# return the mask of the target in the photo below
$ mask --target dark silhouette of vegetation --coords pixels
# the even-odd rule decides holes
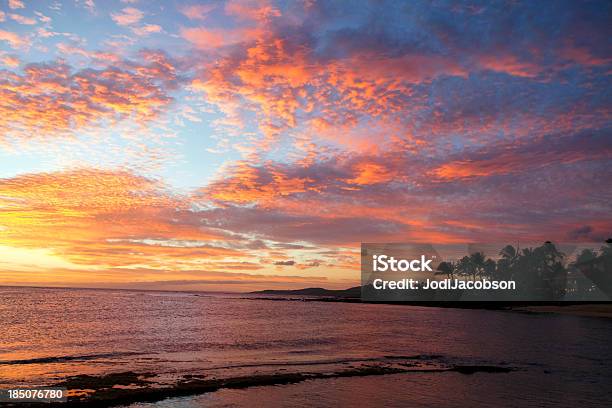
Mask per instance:
[[[441,274],[445,274],[450,279],[454,279],[454,272],[456,268],[456,265],[452,262],[441,262],[438,266],[437,271]]]
[[[441,262],[437,268],[437,274],[445,275],[450,279],[461,278],[466,279],[513,280],[517,282],[517,287],[524,291],[526,296],[550,300],[559,299],[567,294],[584,294],[599,289],[612,298],[612,240],[608,240],[599,250],[585,249],[578,254],[573,262],[568,262],[567,255],[562,252],[552,243],[548,241],[538,247],[521,248],[508,245],[501,249],[497,260],[488,258],[481,252],[476,252],[466,256],[454,262]]]

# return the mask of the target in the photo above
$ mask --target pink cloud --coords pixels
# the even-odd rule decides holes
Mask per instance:
[[[608,64],[612,59],[609,57],[600,57],[593,54],[589,49],[585,47],[580,47],[575,45],[571,45],[562,49],[560,53],[561,58],[585,66],[596,66]]]
[[[131,7],[127,7],[122,9],[120,13],[111,14],[111,18],[119,25],[123,26],[127,26],[135,24],[139,22],[143,18],[144,14],[143,12],[135,8]]]
[[[37,24],[35,19],[20,15],[12,13],[8,15],[10,16],[10,18],[22,25],[33,25]]]
[[[94,0],[85,0],[85,6],[88,10],[90,13],[94,13],[96,8]]]
[[[216,8],[216,4],[201,5],[203,4],[196,4],[194,5],[190,5],[179,8],[179,11],[188,18],[192,20],[203,20],[207,17],[210,12]]]
[[[225,6],[225,10],[226,14],[245,20],[249,20],[263,22],[272,17],[280,17],[281,13],[278,9],[271,5],[269,1],[239,0],[229,0]]]
[[[13,55],[1,55],[0,53],[0,62],[6,66],[11,67],[9,68],[14,68],[18,67],[21,63],[20,59],[17,57]]]
[[[503,54],[501,55],[482,55],[478,60],[480,67],[484,69],[508,74],[513,76],[531,78],[536,77],[541,71],[543,68],[532,62],[522,61],[516,56],[509,54]]]
[[[145,24],[145,25],[138,27],[133,27],[132,30],[136,35],[141,36],[146,36],[154,33],[158,33],[162,31],[162,27],[158,25],[152,24]]]
[[[25,6],[23,2],[19,0],[9,0],[8,3],[10,8],[13,9],[21,9],[25,8]]]
[[[235,44],[252,39],[259,31],[255,29],[245,29],[241,28],[235,29],[217,29],[195,28],[183,28],[180,32],[182,37],[192,43],[198,48],[204,50],[214,49]]]
[[[29,46],[30,41],[26,39],[19,36],[18,34],[0,29],[0,41],[4,41],[9,43],[9,44],[13,49],[17,49],[22,48]]]

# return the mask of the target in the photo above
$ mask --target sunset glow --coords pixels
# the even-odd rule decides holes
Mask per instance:
[[[360,242],[508,242],[527,241],[602,242],[612,233],[612,60],[610,2],[556,2],[551,9],[535,2],[479,3],[381,2],[374,10],[344,2],[237,0],[203,2],[124,0],[0,1],[0,285],[26,285],[234,291],[308,287],[345,288],[359,284]]]

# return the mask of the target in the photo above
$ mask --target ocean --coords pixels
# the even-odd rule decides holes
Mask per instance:
[[[314,301],[234,294],[0,287],[0,388],[62,384],[84,389],[84,400],[111,387],[119,393],[112,403],[131,407],[166,406],[176,407],[245,406],[285,406],[427,406],[590,407],[609,406],[612,402],[612,323],[611,319],[500,311]],[[150,390],[138,395],[138,388]]]

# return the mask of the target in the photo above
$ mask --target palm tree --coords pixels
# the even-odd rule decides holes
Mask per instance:
[[[474,271],[473,265],[469,256],[465,256],[459,260],[456,265],[456,270],[458,275],[465,276],[469,276],[473,275],[473,269]]]
[[[488,278],[492,278],[496,276],[496,265],[495,261],[489,258],[485,261],[484,266],[484,273]]]
[[[513,276],[519,256],[519,251],[518,247],[516,248],[511,245],[506,245],[499,253],[500,257],[497,263],[497,273],[501,279],[508,280]]]
[[[516,263],[515,275],[525,288],[530,288],[541,295],[546,299],[551,299],[561,295],[565,286],[567,272],[563,263],[566,254],[561,253],[549,240],[541,246],[534,248],[527,248],[523,249]]]
[[[484,276],[485,266],[485,255],[481,252],[475,252],[470,255],[469,259],[472,266],[472,272],[473,280],[475,280],[477,275]]]
[[[516,249],[511,245],[507,245],[500,251],[499,255],[500,255],[502,259],[505,259],[512,262],[515,262],[518,256],[518,249]]]
[[[448,262],[444,261],[446,262],[441,262],[438,266],[436,274],[445,274],[450,279],[454,279],[455,264],[452,262]]]

